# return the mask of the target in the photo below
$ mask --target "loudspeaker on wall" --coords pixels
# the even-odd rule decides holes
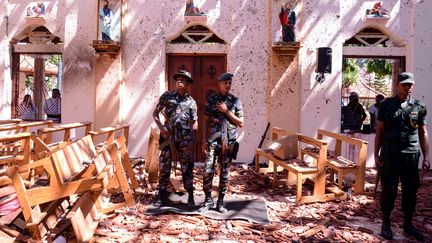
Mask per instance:
[[[331,73],[332,67],[332,49],[329,47],[319,47],[317,51],[317,63],[316,72],[319,73]]]

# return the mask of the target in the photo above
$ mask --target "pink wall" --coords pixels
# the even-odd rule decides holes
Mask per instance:
[[[432,10],[431,1],[408,0],[386,0],[383,6],[391,10],[391,19],[386,22],[364,20],[364,12],[373,5],[374,1],[355,1],[347,0],[335,1],[303,0],[297,1],[296,8],[298,17],[296,35],[302,46],[297,56],[290,60],[274,56],[270,45],[281,37],[278,16],[282,0],[259,1],[243,0],[236,1],[198,0],[194,1],[208,17],[204,25],[226,41],[227,45],[172,45],[168,42],[191,24],[184,17],[184,2],[163,0],[155,4],[139,1],[128,1],[123,20],[124,27],[122,53],[114,59],[96,56],[90,44],[97,34],[97,1],[45,0],[47,7],[46,27],[64,41],[64,68],[63,101],[64,122],[87,120],[93,121],[96,128],[120,122],[131,124],[130,151],[131,156],[145,156],[149,131],[153,121],[151,114],[160,95],[165,91],[166,53],[223,53],[227,55],[228,70],[235,73],[233,92],[242,99],[246,115],[246,125],[241,131],[241,146],[239,161],[250,161],[267,123],[314,136],[317,128],[339,131],[340,121],[340,95],[343,43],[365,26],[373,26],[380,29],[399,45],[403,47],[407,58],[407,69],[414,72],[417,78],[415,95],[432,107],[432,101],[429,95],[432,59],[428,52],[432,47],[430,42],[432,35],[428,19]],[[26,27],[24,16],[28,0],[12,1],[0,0],[0,47],[4,54],[10,52],[9,41]],[[0,56],[0,69],[4,70],[0,76],[0,118],[8,118],[10,114],[10,75],[8,54]],[[322,84],[315,81],[316,47],[331,47],[333,51],[333,69]],[[6,14],[8,18],[8,34],[6,34]]]

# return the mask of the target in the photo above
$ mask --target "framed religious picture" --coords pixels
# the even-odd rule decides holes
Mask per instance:
[[[120,42],[121,38],[121,18],[122,0],[99,0],[98,5],[98,29],[97,40],[100,40],[106,43]]]

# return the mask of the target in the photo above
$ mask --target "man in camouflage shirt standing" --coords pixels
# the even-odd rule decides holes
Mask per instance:
[[[201,213],[208,210],[215,205],[211,196],[212,183],[215,171],[215,161],[217,156],[220,163],[220,169],[219,194],[216,209],[223,214],[227,211],[223,203],[224,197],[227,189],[227,185],[229,178],[229,172],[232,159],[236,157],[238,146],[237,137],[238,139],[237,127],[243,127],[244,123],[242,105],[239,98],[230,93],[233,74],[225,73],[218,77],[218,84],[219,92],[209,96],[205,106],[205,114],[208,116],[207,139],[203,144],[203,149],[206,154],[205,169],[203,179],[203,189],[205,193],[205,202],[199,210]],[[223,143],[227,145],[222,149]]]
[[[157,200],[154,205],[158,207],[169,204],[167,189],[168,186],[173,155],[177,155],[180,162],[184,186],[189,195],[188,200],[188,204],[190,208],[195,206],[193,191],[193,173],[194,163],[192,160],[192,148],[196,141],[196,132],[198,127],[197,120],[197,106],[195,100],[186,92],[193,81],[189,72],[182,70],[178,73],[174,74],[173,78],[176,80],[176,91],[166,91],[160,98],[159,102],[154,110],[153,115],[155,121],[160,130],[160,147],[161,151],[160,160],[159,188]],[[162,112],[166,119],[163,126],[158,115]],[[170,150],[173,147],[175,151]]]

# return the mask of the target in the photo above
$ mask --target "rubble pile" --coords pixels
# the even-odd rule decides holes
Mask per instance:
[[[295,187],[285,185],[272,189],[270,175],[258,175],[245,166],[232,167],[231,179],[228,196],[257,196],[266,198],[269,216],[272,223],[267,225],[261,225],[239,220],[215,220],[206,218],[202,216],[187,216],[173,213],[151,216],[143,214],[154,198],[152,194],[138,195],[139,203],[136,208],[123,209],[108,217],[100,224],[94,239],[99,242],[125,242],[137,239],[143,242],[152,242],[161,241],[165,242],[188,241],[213,241],[230,240],[242,242],[286,242],[290,241],[309,242],[319,241],[324,242],[379,242],[384,240],[379,236],[381,224],[381,216],[378,200],[373,200],[372,194],[351,196],[348,200],[295,206]],[[426,175],[422,180],[418,196],[418,210],[413,223],[424,232],[427,238],[432,237],[432,202],[428,199],[432,189],[432,175]],[[395,239],[416,241],[412,238],[407,238],[402,232],[401,225],[403,221],[403,216],[399,210],[394,210],[393,217]],[[202,194],[202,171],[199,167],[196,171],[195,185],[197,194]],[[375,176],[370,169],[366,180],[373,184]],[[397,198],[396,209],[400,208],[400,197]],[[311,187],[305,186],[306,193]]]
[[[100,223],[94,235],[94,242],[130,242],[135,240],[141,242],[217,241],[228,240],[239,242],[316,242],[379,242],[384,240],[379,236],[381,221],[381,215],[378,202],[379,194],[375,201],[371,192],[367,192],[363,195],[351,195],[347,200],[301,205],[295,205],[295,186],[283,185],[273,188],[271,175],[258,175],[246,166],[233,166],[231,173],[231,179],[227,197],[263,197],[266,201],[269,216],[271,223],[267,225],[256,224],[240,220],[217,220],[209,219],[199,215],[190,216],[172,213],[157,215],[146,215],[145,212],[154,199],[155,191],[145,184],[145,180],[141,180],[144,189],[136,194],[137,206],[130,208],[122,208],[106,216]],[[423,176],[418,194],[418,209],[414,219],[414,224],[425,233],[426,239],[432,239],[432,202],[430,198],[432,191],[432,173]],[[415,241],[413,238],[407,238],[402,232],[403,215],[400,211],[400,196],[397,197],[396,208],[392,216],[395,239]],[[197,168],[195,179],[196,194],[202,195],[202,168]],[[68,240],[74,239],[73,230],[67,229],[60,234]],[[366,177],[369,183],[374,183],[375,177],[372,170],[368,170]],[[304,185],[304,194],[312,189],[312,183]]]

